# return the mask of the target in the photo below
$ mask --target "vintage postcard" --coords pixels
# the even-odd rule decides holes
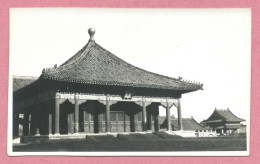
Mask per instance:
[[[8,132],[8,156],[37,155],[111,156],[249,156],[250,112],[251,44],[251,9],[128,9],[86,8],[10,8],[10,42]]]

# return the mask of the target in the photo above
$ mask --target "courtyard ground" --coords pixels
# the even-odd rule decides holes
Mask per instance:
[[[84,139],[80,139],[52,140],[47,142],[41,143],[14,144],[13,145],[13,151],[16,152],[75,152],[98,152],[103,151],[107,152],[120,151],[160,151],[246,151],[246,136],[237,136],[219,137],[183,138],[178,136],[174,136],[159,132],[155,133],[147,134],[134,134],[126,135],[120,134],[115,137],[111,135],[99,136],[88,136]]]

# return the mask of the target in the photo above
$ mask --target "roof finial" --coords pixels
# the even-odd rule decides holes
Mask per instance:
[[[90,40],[94,40],[95,29],[93,28],[89,28],[88,31],[90,38]]]

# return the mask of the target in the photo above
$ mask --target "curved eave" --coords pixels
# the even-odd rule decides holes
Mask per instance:
[[[40,78],[47,79],[62,82],[74,83],[85,84],[103,85],[112,86],[119,86],[128,87],[145,88],[162,89],[172,90],[179,91],[183,93],[193,92],[194,91],[200,90],[203,88],[199,85],[191,84],[189,84],[193,86],[182,87],[178,87],[164,86],[158,85],[144,84],[126,83],[119,82],[115,81],[108,81],[110,82],[104,81],[82,81],[66,79],[62,79],[54,78],[49,76],[45,76],[43,73]]]

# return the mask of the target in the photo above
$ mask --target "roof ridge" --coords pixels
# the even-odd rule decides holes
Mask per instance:
[[[75,64],[83,57],[88,53],[91,46],[95,44],[96,44],[94,40],[89,40],[89,42],[74,55],[66,61],[63,64],[56,68],[47,69],[46,71],[48,72],[52,72],[59,71],[70,68]]]
[[[222,117],[223,120],[223,116],[222,116],[217,112],[218,110],[216,107],[212,114],[207,118],[209,119],[204,120],[205,122],[209,120],[214,114],[215,113],[216,113],[221,117]],[[225,119],[225,118],[224,117],[224,119]]]
[[[13,78],[17,78],[18,80],[18,78],[29,79],[35,79],[35,80],[39,78],[40,77],[34,76],[29,76],[17,75],[13,75]]]
[[[201,126],[201,124],[199,124],[191,115],[191,119],[194,121],[196,122],[194,123],[198,123],[196,124],[203,128],[205,127]]]
[[[63,67],[65,66],[65,68],[69,68],[67,67],[73,64],[78,62],[77,61],[83,57],[86,53],[88,53],[89,50],[92,45],[96,44],[94,40],[89,40],[89,42],[80,50],[73,56],[70,58],[60,66]],[[73,57],[78,57],[76,58],[73,60],[72,61]],[[70,61],[73,63],[68,64],[69,62]],[[75,56],[78,55],[79,55],[79,57]],[[82,53],[79,52],[83,51],[82,52]]]
[[[135,68],[136,69],[149,73],[154,75],[159,76],[173,80],[174,80],[179,83],[184,82],[190,85],[195,85],[200,86],[202,85],[196,84],[191,82],[181,81],[179,79],[171,77],[164,75],[159,74],[157,73],[151,72],[146,70],[133,65],[118,57],[109,51],[104,48],[98,44],[96,42],[97,47],[98,46],[104,50],[110,53],[106,54],[109,55],[111,57],[115,58],[116,60],[120,60],[124,62],[124,64],[130,65],[130,66]]]
[[[228,109],[216,109],[216,111],[228,111]]]
[[[240,118],[237,116],[232,112],[231,113],[231,109],[230,111],[228,107],[227,110],[228,111],[234,116],[237,117],[237,118],[245,121],[244,119]]]

